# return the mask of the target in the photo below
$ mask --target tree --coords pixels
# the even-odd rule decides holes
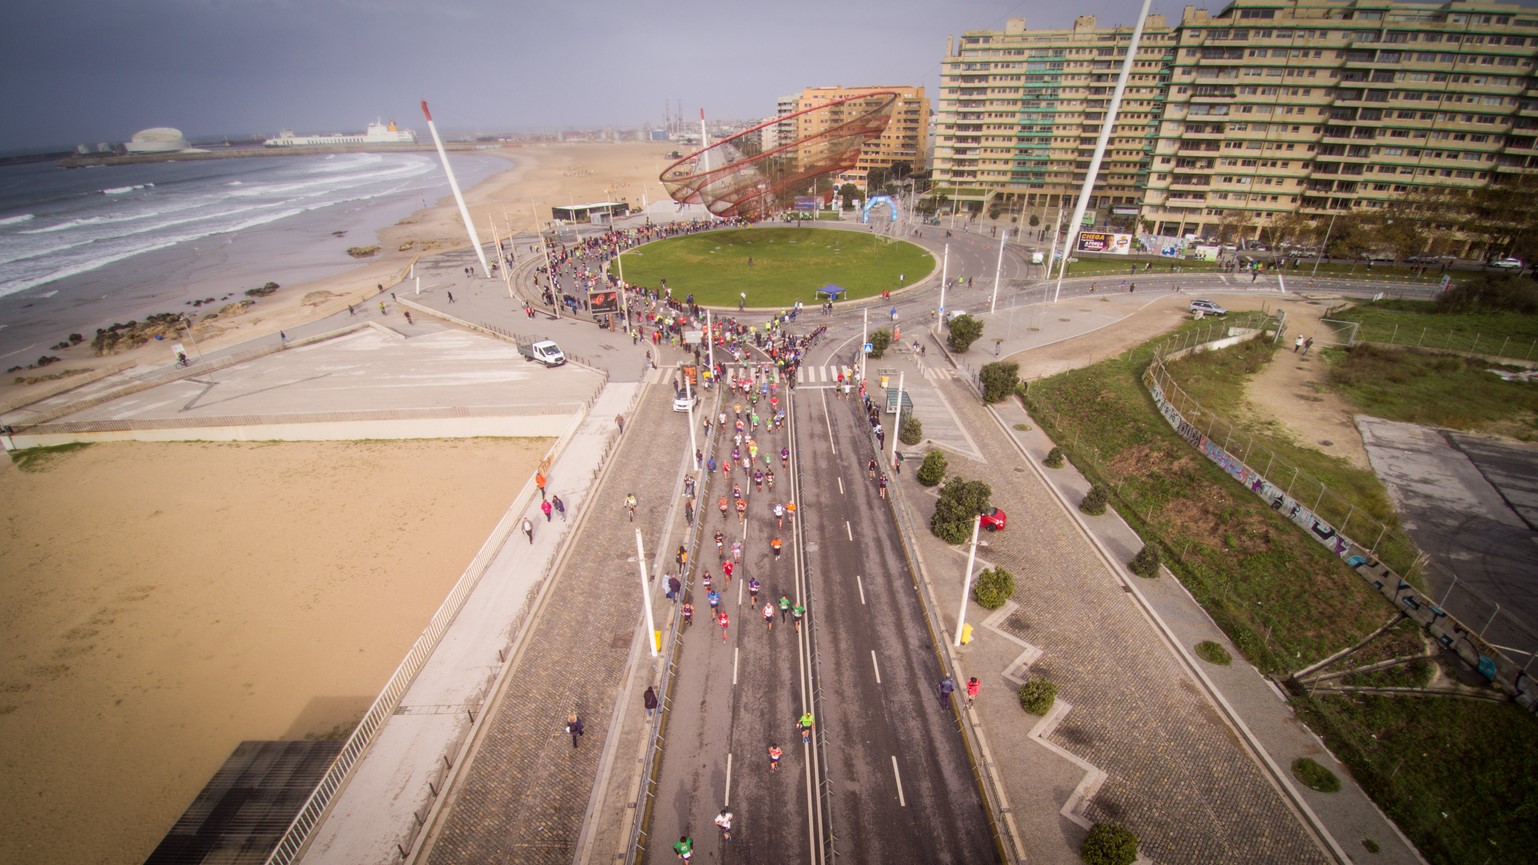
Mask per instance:
[[[894,161],[887,169],[889,176],[893,181],[900,182],[904,181],[914,176],[914,174],[911,163],[904,161]]]
[[[980,606],[990,610],[1000,608],[1013,596],[1015,589],[1015,579],[1012,573],[1001,568],[989,568],[979,574],[973,590],[973,598]]]
[[[876,190],[882,190],[888,185],[891,179],[891,169],[883,166],[873,166],[868,171],[866,177],[866,191],[872,195],[877,194]]]
[[[1083,513],[1090,515],[1103,515],[1107,509],[1108,495],[1105,487],[1097,483],[1092,485],[1090,489],[1081,502],[1080,509]]]
[[[943,452],[936,450],[931,450],[926,454],[916,475],[918,482],[927,487],[937,486],[943,479],[947,469],[947,460]]]
[[[882,358],[886,349],[891,345],[891,334],[889,330],[885,329],[881,329],[872,333],[869,338],[872,346],[872,350],[869,356],[873,358]]]
[[[967,481],[955,476],[942,487],[930,524],[931,532],[948,543],[955,544],[963,543],[969,539],[978,516],[991,511],[991,487],[982,481]]]
[[[1032,213],[1028,220],[1028,225],[1033,228],[1039,226],[1041,222],[1041,218],[1038,214]]]
[[[950,320],[947,344],[953,351],[964,352],[983,334],[983,323],[968,315],[964,314]]]
[[[908,446],[917,445],[923,438],[922,422],[916,417],[910,413],[902,419],[899,435],[899,441]]]
[[[1080,851],[1081,858],[1088,865],[1132,865],[1138,858],[1138,844],[1136,836],[1129,830],[1119,824],[1113,822],[1097,823],[1089,833]]]
[[[978,373],[983,389],[982,395],[985,403],[996,403],[1006,398],[1015,390],[1019,380],[1017,363],[999,361],[984,365]]]
[[[838,193],[842,200],[842,209],[847,211],[854,209],[856,201],[862,197],[861,189],[852,183],[846,183],[838,188]]]

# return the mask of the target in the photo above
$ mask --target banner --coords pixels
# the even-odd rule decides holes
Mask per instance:
[[[1115,233],[1085,231],[1080,234],[1077,243],[1077,250],[1081,252],[1090,252],[1123,255],[1128,255],[1131,251],[1131,235]]]
[[[589,296],[590,308],[593,313],[614,313],[619,311],[618,292],[611,290],[592,291]]]

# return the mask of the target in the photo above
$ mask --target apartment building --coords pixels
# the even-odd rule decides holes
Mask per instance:
[[[796,98],[794,108],[798,111],[825,104],[859,94],[877,91],[894,92],[899,95],[892,109],[891,119],[880,136],[865,144],[854,167],[839,174],[838,183],[854,183],[863,189],[868,172],[873,167],[888,167],[896,162],[906,162],[915,170],[921,169],[927,160],[929,129],[929,100],[922,86],[882,86],[848,87],[836,86],[807,88]],[[843,121],[847,112],[815,112],[795,119],[797,140],[805,140]],[[859,110],[859,102],[851,104],[849,111]]]
[[[1007,210],[1071,207],[1084,181],[1133,31],[1132,25],[1100,29],[1094,16],[1079,16],[1070,30],[1029,31],[1024,19],[1008,19],[1003,31],[971,31],[950,42],[943,62],[932,168],[935,192],[959,207],[978,213],[996,205]],[[1176,37],[1161,15],[1149,15],[1098,178],[1092,207],[1135,212],[1139,206],[1149,170],[1153,139],[1160,117]]]
[[[1096,186],[1097,200],[1136,200],[1140,227],[1165,236],[1258,236],[1278,217],[1296,212],[1317,220],[1361,209],[1380,209],[1415,189],[1483,187],[1502,174],[1538,169],[1538,10],[1516,5],[1460,0],[1435,5],[1367,0],[1236,0],[1215,14],[1187,6],[1178,27],[1168,30],[1152,15],[1145,36],[1159,39],[1161,63],[1151,135],[1137,140],[1138,125],[1118,122],[1111,149],[1129,153],[1142,143],[1148,156],[1135,190],[1127,190],[1125,162],[1118,178],[1103,172]],[[996,50],[1029,34],[1012,22],[1002,33],[968,33],[943,68],[935,173],[936,185],[966,184],[979,190],[978,200],[1019,193],[1009,135],[1027,140],[1041,124],[1024,110],[1026,81],[1017,85],[1018,115],[1008,123],[1009,80],[983,78],[983,95],[967,80],[995,67],[978,53]],[[1002,105],[990,149],[969,158],[984,139],[972,131],[978,97]],[[1076,36],[1101,35],[1118,66],[1127,42],[1090,24]],[[1048,42],[1065,39],[1069,30],[1033,34]],[[1067,67],[1039,71],[1066,84]]]

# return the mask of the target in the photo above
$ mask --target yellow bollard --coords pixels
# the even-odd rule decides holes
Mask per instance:
[[[967,623],[963,625],[961,632],[961,642],[963,646],[969,644],[972,638],[973,631],[973,627],[971,623]]]
[[[663,632],[657,629],[654,633],[654,639],[655,647],[658,652],[662,651]]]
[[[888,388],[889,384],[888,383],[889,377],[886,375],[882,375],[880,378],[880,387],[884,389]]]

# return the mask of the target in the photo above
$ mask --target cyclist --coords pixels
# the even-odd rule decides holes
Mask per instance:
[[[634,492],[627,494],[625,501],[625,506],[628,511],[629,517],[629,521],[633,522],[636,514],[637,504],[637,500]]]

